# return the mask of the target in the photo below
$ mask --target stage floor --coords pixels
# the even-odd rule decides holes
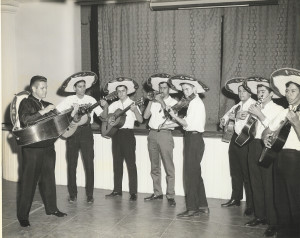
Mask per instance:
[[[62,238],[79,237],[87,238],[102,237],[108,238],[113,237],[165,237],[184,238],[188,237],[215,238],[253,238],[262,237],[266,226],[260,226],[253,228],[248,228],[243,225],[252,218],[243,216],[245,205],[244,201],[240,207],[228,208],[221,208],[220,204],[226,200],[218,199],[208,199],[210,211],[209,215],[203,215],[189,219],[177,219],[175,215],[185,210],[184,196],[176,196],[177,207],[169,207],[166,198],[161,201],[144,202],[144,197],[150,195],[139,193],[137,202],[129,202],[129,195],[126,191],[122,197],[113,199],[105,199],[105,195],[112,191],[100,189],[95,189],[94,193],[95,203],[90,205],[86,203],[85,188],[78,188],[78,199],[76,203],[70,204],[67,200],[68,195],[66,186],[57,186],[57,190],[58,206],[61,211],[66,212],[68,216],[61,218],[46,215],[42,201],[37,189],[29,218],[31,225],[29,228],[22,228],[19,224],[16,218],[16,199],[17,183],[2,180],[2,233],[3,237],[35,237],[39,238],[46,237],[58,237]]]

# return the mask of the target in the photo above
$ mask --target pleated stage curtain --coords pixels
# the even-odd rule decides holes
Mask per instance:
[[[200,9],[154,12],[149,9],[149,3],[114,4],[98,6],[98,27],[99,73],[102,87],[108,80],[121,76],[131,77],[139,83],[140,87],[134,97],[139,97],[145,94],[141,83],[154,73],[185,74],[194,76],[206,84],[211,90],[204,95],[203,101],[206,107],[207,117],[206,130],[217,130],[217,125],[220,117],[235,103],[232,96],[224,92],[223,86],[228,79],[242,76],[246,77],[255,75],[267,77],[275,70],[282,67],[289,67],[300,68],[300,0],[279,0],[279,5],[271,6],[243,7],[207,9]],[[221,39],[223,39],[223,51],[221,45]],[[222,29],[222,15],[224,20]]]
[[[219,108],[220,74],[221,25],[221,9],[176,11],[152,12],[149,8],[149,3],[137,3],[135,4],[120,4],[101,6],[98,7],[98,24],[99,30],[98,34],[99,44],[99,73],[102,87],[108,80],[121,76],[125,76],[133,78],[139,83],[140,87],[134,97],[139,97],[144,94],[142,83],[153,74],[165,72],[172,75],[177,74],[185,74],[193,76],[205,83],[210,89],[203,99],[207,109],[207,129],[214,130],[218,120],[217,116]]]

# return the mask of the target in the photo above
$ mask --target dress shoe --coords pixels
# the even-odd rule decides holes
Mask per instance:
[[[163,195],[158,195],[152,194],[151,196],[144,198],[144,201],[149,201],[163,199]]]
[[[269,237],[275,236],[277,234],[277,230],[275,226],[267,226],[269,227],[265,230],[264,235],[264,236]]]
[[[190,210],[186,210],[186,211],[179,214],[177,214],[177,217],[181,218],[185,218],[192,217],[199,215],[199,212],[198,211]]]
[[[62,217],[67,216],[67,214],[62,212],[58,210],[52,213],[46,215],[53,215],[58,217]]]
[[[95,201],[94,200],[93,196],[88,196],[87,199],[87,203],[91,204]]]
[[[230,199],[229,201],[223,204],[220,205],[223,207],[227,207],[236,206],[240,206],[240,200]]]
[[[122,196],[122,192],[118,192],[114,191],[111,193],[104,196],[107,198]]]
[[[174,198],[168,198],[168,203],[169,205],[174,207],[175,205],[176,207],[176,203],[174,199]]]
[[[70,195],[68,199],[69,203],[73,203],[77,201],[77,197],[72,195],[73,196]]]
[[[254,219],[246,223],[245,226],[249,226],[252,227],[256,226],[260,224],[265,225],[266,223],[266,219],[254,218]]]
[[[246,208],[246,210],[244,212],[244,216],[249,216],[253,214],[253,209],[251,208]]]
[[[136,201],[137,199],[137,195],[135,194],[131,194],[130,197],[130,199],[128,200],[132,201]]]
[[[198,213],[209,214],[210,212],[209,208],[207,207],[205,208],[199,208]]]
[[[29,227],[30,225],[29,220],[19,220],[20,225],[23,227]]]

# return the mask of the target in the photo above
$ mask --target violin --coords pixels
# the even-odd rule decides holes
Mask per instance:
[[[192,94],[186,98],[185,97],[181,98],[181,99],[179,102],[170,108],[175,112],[173,113],[178,113],[181,109],[186,108],[187,108],[189,104],[196,96],[195,94]],[[169,115],[170,109],[166,110],[167,109],[164,109],[164,113],[166,118],[171,118],[170,113]]]

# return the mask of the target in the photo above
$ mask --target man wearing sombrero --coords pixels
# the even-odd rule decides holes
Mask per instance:
[[[248,89],[252,94],[257,96],[261,103],[260,105],[251,105],[248,110],[250,114],[255,116],[257,120],[254,133],[254,139],[249,143],[248,162],[250,179],[253,197],[254,211],[255,218],[245,224],[247,226],[256,226],[260,224],[268,224],[268,227],[264,233],[264,236],[269,237],[275,235],[277,222],[277,218],[275,210],[273,195],[273,167],[272,165],[266,168],[259,165],[260,156],[263,150],[262,133],[269,124],[284,108],[272,102],[272,98],[279,98],[270,87],[269,80],[261,77],[249,77],[244,82],[244,87]]]
[[[129,106],[130,106],[130,110],[126,111],[126,117],[124,125],[113,135],[112,140],[113,167],[114,175],[114,187],[113,192],[105,196],[108,198],[113,197],[122,196],[123,161],[125,160],[127,167],[129,179],[129,185],[130,201],[137,201],[137,180],[136,157],[135,153],[136,147],[136,140],[133,131],[135,121],[142,123],[143,119],[140,111],[137,105],[134,104],[134,101],[129,98],[128,95],[134,93],[138,87],[138,84],[132,79],[124,77],[120,77],[110,81],[105,85],[104,91],[107,93],[111,93],[117,91],[118,96],[119,100],[112,103],[108,108],[108,113],[114,113],[118,109],[122,110]],[[105,113],[107,116],[107,108]]]
[[[176,216],[184,218],[196,216],[202,213],[208,214],[209,210],[203,180],[201,176],[201,168],[200,164],[203,156],[205,146],[202,133],[203,134],[205,126],[206,114],[204,105],[201,99],[198,95],[198,93],[204,93],[209,89],[201,82],[189,76],[183,75],[175,75],[169,79],[169,83],[174,86],[178,90],[182,90],[186,98],[187,98],[194,94],[196,95],[194,99],[191,100],[187,109],[187,113],[185,117],[181,118],[175,114],[171,107],[167,107],[170,114],[176,122],[182,126],[185,131],[184,138],[184,177],[186,200],[186,210]],[[168,128],[176,126],[174,122],[173,124],[165,125],[161,128]]]
[[[163,194],[161,186],[161,166],[160,157],[164,166],[166,174],[167,188],[166,196],[171,207],[177,205],[174,199],[175,195],[175,170],[173,160],[174,139],[171,132],[174,128],[163,130],[159,130],[160,125],[172,123],[172,121],[167,119],[164,112],[166,106],[173,106],[178,102],[170,96],[169,93],[175,93],[178,91],[171,87],[171,86],[167,81],[171,76],[167,74],[156,74],[147,79],[147,85],[155,91],[161,93],[156,96],[154,100],[150,100],[144,112],[144,118],[147,119],[151,117],[148,124],[150,129],[148,137],[148,150],[151,163],[151,175],[153,182],[154,193],[150,196],[143,199],[146,201],[150,201],[159,199],[163,199]]]
[[[93,122],[93,115],[95,114],[100,117],[103,111],[101,107],[97,106],[88,115],[88,119],[86,123],[78,127],[75,133],[71,136],[67,138],[66,145],[66,152],[68,172],[68,188],[69,196],[68,201],[73,204],[77,199],[77,195],[76,172],[78,161],[79,150],[81,150],[82,159],[85,170],[86,180],[86,194],[88,203],[93,203],[94,201],[93,195],[94,185],[94,143],[93,134],[91,126]],[[92,72],[86,71],[77,73],[67,78],[62,85],[61,89],[66,92],[75,92],[75,94],[67,97],[55,108],[59,111],[63,111],[72,107],[75,105],[84,106],[94,105],[97,101],[92,97],[85,94],[87,89],[93,86],[97,82],[98,78],[96,74]],[[107,102],[101,99],[100,104],[103,107],[107,107]]]
[[[271,148],[269,136],[279,129],[282,121],[287,121],[291,124],[291,128],[285,143],[282,149],[278,154],[278,158],[274,161],[274,183],[275,205],[278,218],[279,229],[277,238],[280,235],[286,235],[283,237],[299,237],[300,211],[300,130],[300,114],[299,110],[300,100],[300,70],[287,68],[283,68],[275,71],[271,75],[270,85],[273,90],[283,96],[285,96],[289,104],[288,108],[283,110],[269,125],[264,137],[264,143],[266,147]]]
[[[220,206],[225,207],[240,206],[240,202],[243,197],[243,187],[245,188],[246,202],[246,209],[244,215],[250,216],[253,212],[253,205],[252,194],[250,185],[250,181],[248,169],[248,143],[241,147],[236,144],[235,141],[238,136],[247,122],[248,114],[248,110],[251,105],[257,101],[251,98],[251,93],[243,85],[245,78],[241,77],[233,78],[227,81],[225,85],[225,89],[231,93],[239,96],[240,102],[232,107],[220,120],[220,127],[224,127],[228,122],[229,118],[235,121],[234,128],[234,133],[231,139],[228,152],[229,156],[230,176],[231,174],[232,192],[231,197],[229,201]]]

